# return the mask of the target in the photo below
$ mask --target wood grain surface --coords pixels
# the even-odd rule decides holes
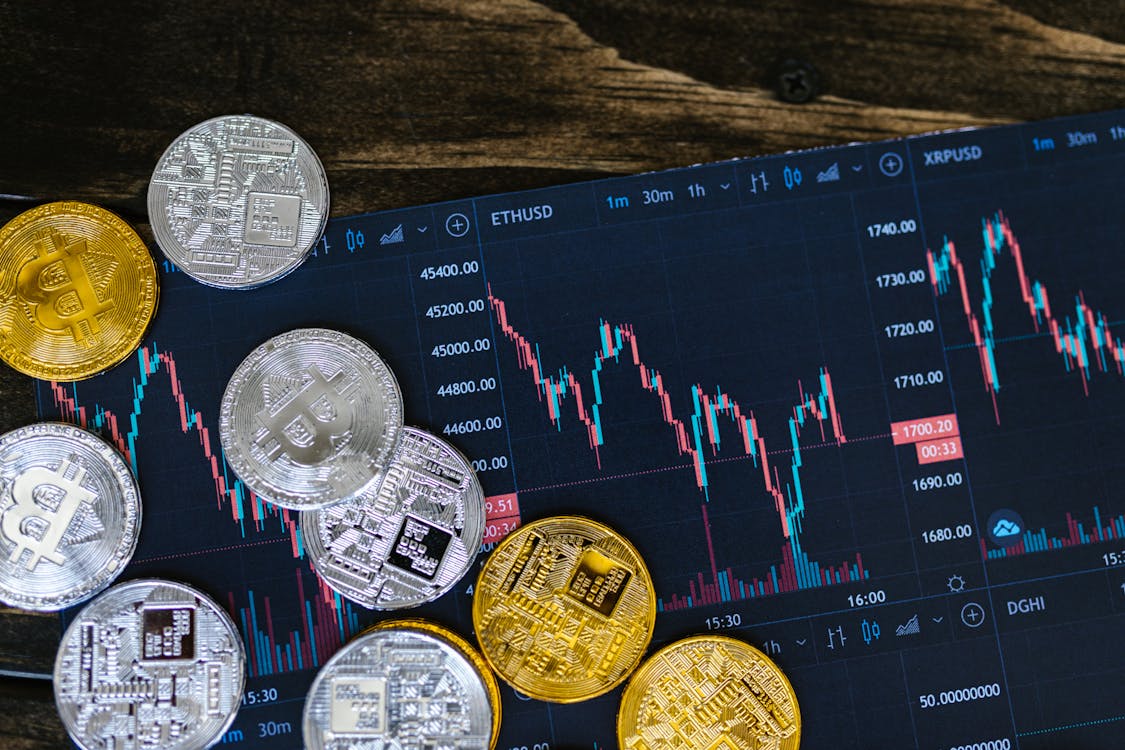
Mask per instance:
[[[1122,107],[1125,79],[1125,9],[1120,2],[890,0],[794,2],[787,0],[666,3],[643,0],[496,0],[401,0],[385,2],[124,2],[94,4],[0,2],[0,222],[41,201],[66,198],[96,202],[123,214],[151,244],[144,207],[148,180],[157,157],[174,137],[197,121],[220,114],[249,112],[286,122],[315,147],[328,169],[334,216],[734,157]],[[0,679],[0,747],[43,748],[66,746],[46,680]],[[56,618],[0,609],[0,668],[10,673],[49,673],[59,632]],[[0,371],[0,431],[31,422],[36,417],[30,381],[3,367]],[[777,95],[779,64],[795,59],[819,71],[819,95],[806,104],[786,104]]]

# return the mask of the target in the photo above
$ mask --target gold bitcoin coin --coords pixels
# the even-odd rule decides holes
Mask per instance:
[[[655,621],[656,603],[651,578],[637,551],[626,539],[608,527],[582,517],[561,516],[537,521],[516,530],[499,544],[482,567],[473,597],[473,623],[483,654],[498,675],[522,693],[541,700],[564,703],[581,701],[601,695],[620,684],[639,662],[651,638]]]
[[[385,629],[412,629],[430,634],[443,640],[464,656],[479,674],[488,694],[492,715],[490,748],[494,748],[498,739],[501,720],[501,698],[497,681],[494,674],[475,647],[455,632],[426,620],[414,618],[381,621],[365,631]]]
[[[639,668],[624,690],[618,717],[617,731],[620,750],[758,750],[762,748],[797,750],[800,739],[801,720],[796,695],[783,673],[763,652],[741,641],[723,636],[701,635],[680,640],[658,651]]]
[[[98,206],[77,202],[54,202],[24,212],[0,228],[0,359],[22,373],[41,379],[72,381],[93,376],[126,359],[137,347],[155,311],[158,297],[157,273],[152,257],[140,237],[121,218]]]

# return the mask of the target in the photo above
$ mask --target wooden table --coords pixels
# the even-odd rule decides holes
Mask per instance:
[[[64,198],[99,202],[133,222],[153,248],[145,210],[146,187],[156,159],[173,137],[197,121],[220,114],[249,112],[286,122],[315,147],[329,172],[333,216],[749,155],[1120,107],[1125,103],[1125,9],[1114,2],[1025,0],[805,2],[786,0],[668,3],[645,0],[502,0],[392,0],[388,2],[229,2],[76,4],[0,2],[0,222],[39,202]],[[47,680],[0,678],[0,744],[10,749],[66,746]],[[56,618],[0,609],[0,667],[10,673],[49,673],[59,635]],[[0,371],[0,431],[35,421],[31,382],[4,367]],[[779,66],[789,59],[816,72],[779,77]],[[817,95],[805,104],[783,102],[811,92]]]

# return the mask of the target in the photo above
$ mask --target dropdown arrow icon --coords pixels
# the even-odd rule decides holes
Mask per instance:
[[[935,617],[931,618],[933,622],[938,623],[942,622],[944,618],[942,617]]]
[[[730,188],[730,183],[723,183],[719,186],[724,190],[726,190]]]
[[[854,165],[851,167],[853,171],[858,172],[859,172],[863,169],[862,165]]]
[[[421,226],[416,229],[420,233],[425,233],[429,227],[425,226]]]
[[[799,639],[795,641],[797,645],[802,646],[806,645],[807,641],[807,639]]]

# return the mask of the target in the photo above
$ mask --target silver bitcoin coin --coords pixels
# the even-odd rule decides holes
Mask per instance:
[[[494,711],[484,679],[462,652],[437,635],[412,629],[385,628],[371,631],[356,638],[333,656],[319,672],[306,697],[302,725],[306,750],[383,750],[387,748],[442,748],[448,750],[490,750]]]
[[[315,153],[297,134],[282,124],[247,114],[208,119],[179,136],[162,155],[151,178],[148,194],[148,211],[156,242],[170,262],[200,282],[222,288],[251,288],[274,281],[298,267],[319,239],[328,217],[329,193],[324,168]]]
[[[139,491],[129,467],[112,446],[81,428],[61,423],[38,423],[0,435],[0,601],[12,606],[35,610],[58,610],[88,599],[116,578],[134,554],[140,528],[141,510]]]
[[[226,459],[243,484],[267,501],[289,509],[319,508],[356,497],[376,483],[389,461],[402,425],[402,397],[395,376],[375,351],[359,340],[337,331],[310,328],[291,331],[274,337],[255,349],[236,369],[225,390],[220,409],[219,434]]]
[[[125,582],[113,587],[85,606],[66,630],[57,654],[53,675],[56,704],[64,725],[74,742],[85,750],[136,750],[152,748],[179,750],[206,748],[218,742],[233,721],[241,700],[245,681],[245,651],[231,618],[204,594],[182,583],[150,579]]]
[[[377,489],[352,500],[320,510],[302,512],[300,522],[309,558],[324,581],[340,594],[368,608],[393,609],[412,607],[434,599],[452,588],[471,567],[482,540],[486,520],[483,491],[467,459],[443,440],[415,427],[403,427],[398,446]]]

